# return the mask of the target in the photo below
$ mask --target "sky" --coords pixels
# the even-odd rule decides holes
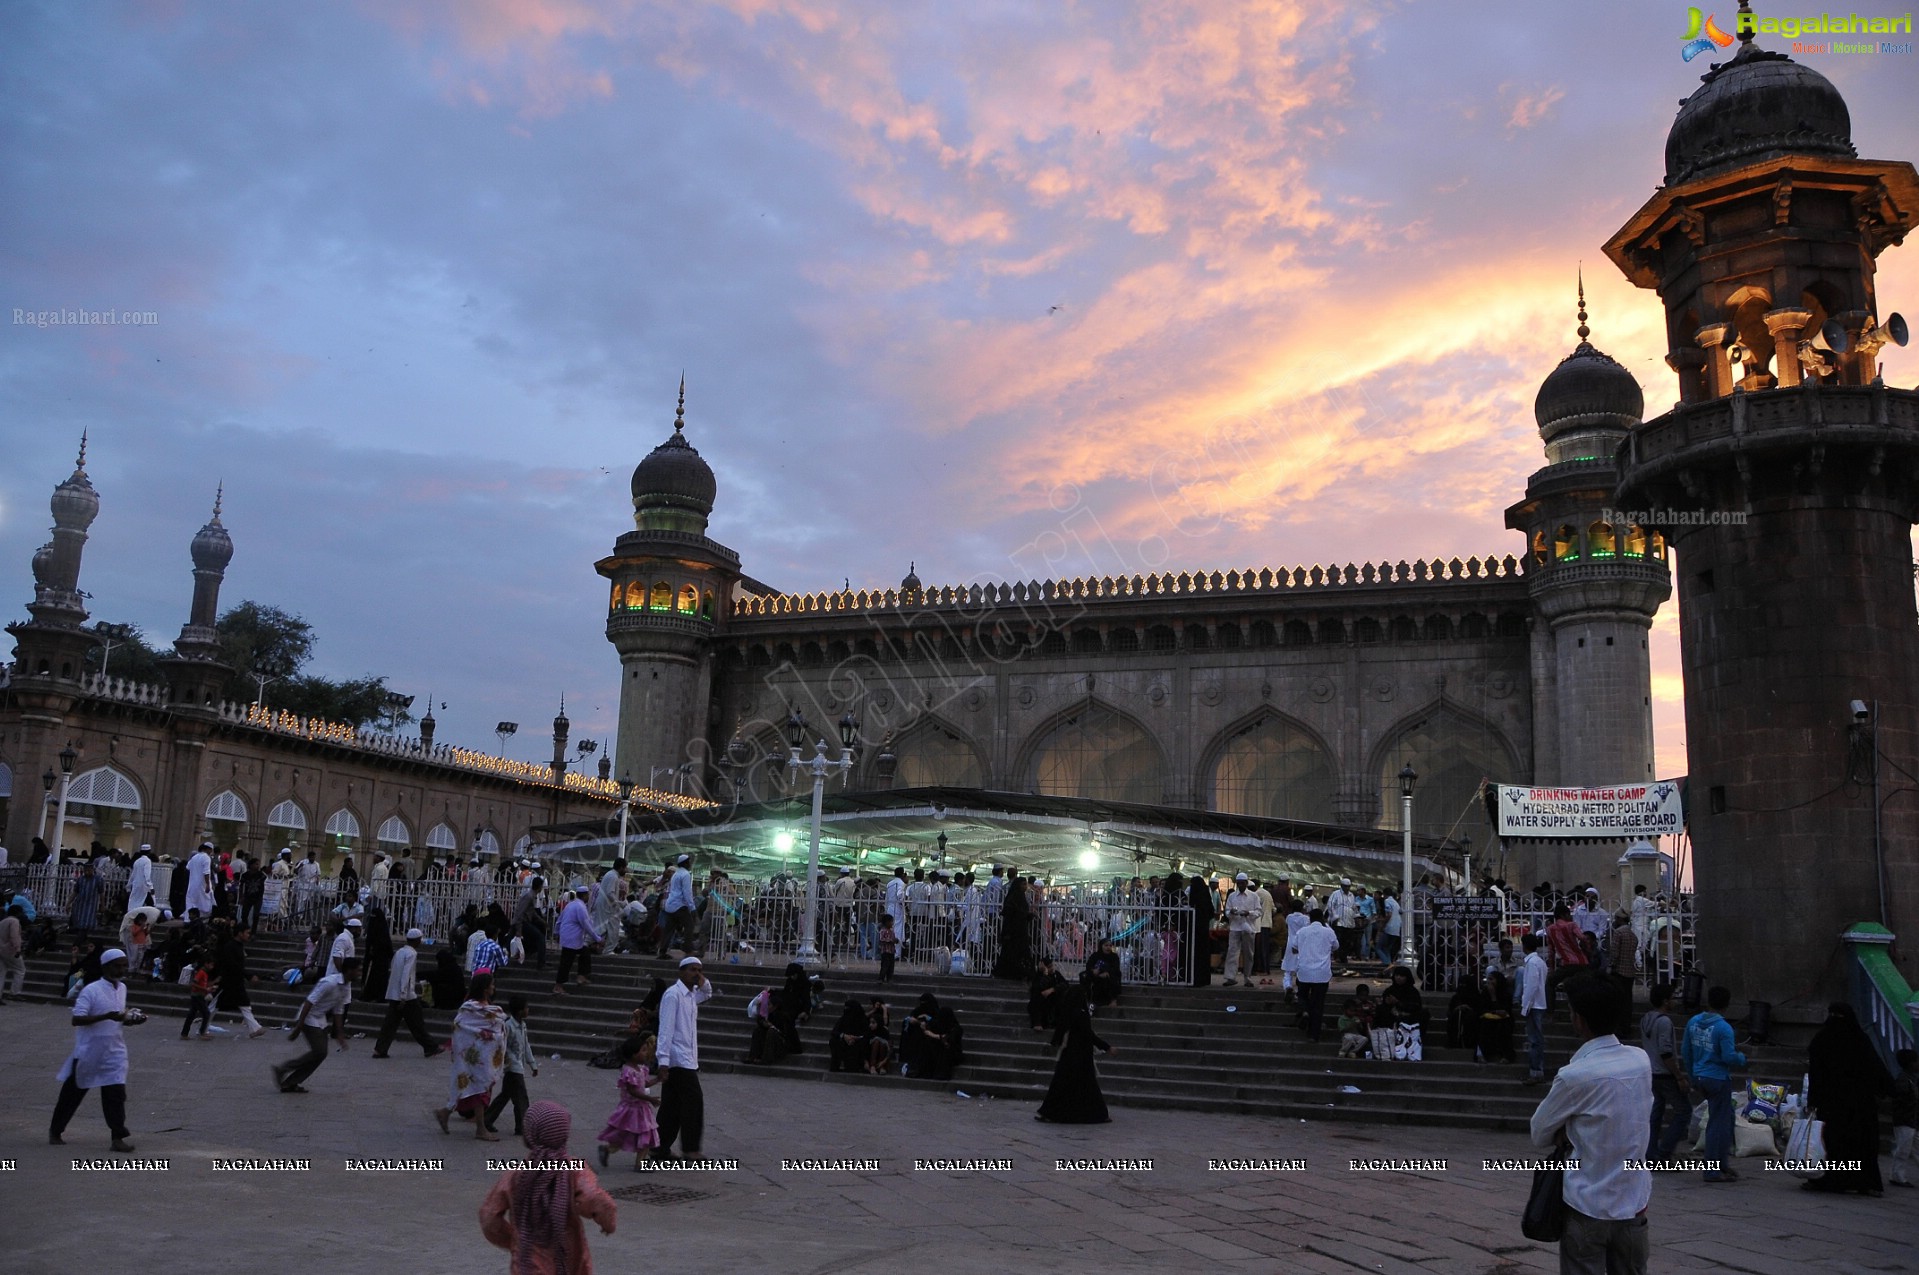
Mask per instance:
[[[903,0],[480,0],[275,6],[153,1],[0,7],[0,611],[23,618],[51,487],[69,474],[82,428],[101,505],[81,575],[95,619],[136,623],[162,643],[179,632],[192,592],[187,546],[222,482],[235,553],[222,596],[293,610],[318,632],[313,672],[376,675],[438,707],[440,739],[491,749],[495,721],[523,723],[508,753],[539,761],[562,693],[576,738],[612,736],[619,676],[593,563],[631,523],[630,470],[671,428],[677,382],[685,376],[687,433],[719,477],[712,531],[758,579],[791,591],[895,586],[910,564],[930,583],[1520,554],[1501,516],[1544,460],[1530,409],[1539,382],[1574,345],[1574,273],[1583,266],[1595,341],[1637,375],[1652,414],[1674,401],[1657,298],[1626,283],[1600,249],[1661,181],[1665,130],[1709,61],[1681,61],[1685,5],[1618,0],[1575,20],[1514,0],[1460,4],[1261,0],[937,4]],[[1803,55],[1847,95],[1862,156],[1919,159],[1919,57]],[[1655,622],[1653,683],[1659,773],[1685,773],[1676,611]],[[1909,245],[1880,259],[1880,310],[1919,311],[1919,252]],[[147,317],[111,325],[39,326],[17,316],[59,309]],[[1911,384],[1919,353],[1889,350],[1887,380]]]

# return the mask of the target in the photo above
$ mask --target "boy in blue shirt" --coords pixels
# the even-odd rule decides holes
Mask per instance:
[[[1736,1181],[1739,1175],[1729,1167],[1733,1144],[1733,1107],[1731,1069],[1747,1067],[1746,1055],[1734,1048],[1735,1034],[1723,1015],[1731,1000],[1731,990],[1717,985],[1707,991],[1708,1010],[1695,1015],[1684,1028],[1680,1058],[1696,1089],[1705,1097],[1709,1109],[1703,1154],[1709,1166],[1702,1179],[1708,1182]]]

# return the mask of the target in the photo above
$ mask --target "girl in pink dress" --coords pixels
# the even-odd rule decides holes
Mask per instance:
[[[655,1058],[655,1036],[649,1035],[629,1037],[620,1048],[622,1067],[618,1080],[619,1102],[598,1136],[600,1164],[605,1168],[613,1151],[635,1152],[637,1168],[642,1158],[659,1143],[655,1110],[658,1099],[646,1093],[653,1081],[647,1062]]]

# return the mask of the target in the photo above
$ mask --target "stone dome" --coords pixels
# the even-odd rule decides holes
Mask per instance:
[[[1776,155],[1795,154],[1854,159],[1848,108],[1836,87],[1821,74],[1780,54],[1762,51],[1748,41],[1730,61],[1716,65],[1702,78],[1703,86],[1683,101],[1667,138],[1665,185],[1671,186]]]
[[[1612,427],[1628,430],[1642,421],[1644,406],[1643,393],[1634,376],[1622,365],[1584,340],[1545,378],[1536,396],[1534,410],[1540,433],[1549,441],[1560,433],[1583,427]]]
[[[200,529],[191,542],[190,551],[195,570],[223,572],[231,560],[234,550],[233,543],[229,534],[222,524],[217,511],[211,521]]]
[[[713,471],[686,438],[677,423],[674,433],[645,457],[633,472],[631,490],[636,510],[665,505],[693,508],[702,514],[710,514],[716,494],[716,482]]]
[[[50,542],[38,548],[32,559],[32,571],[36,584],[44,586],[51,583],[55,556],[55,545]]]
[[[916,563],[909,563],[909,573],[901,580],[900,591],[902,595],[916,595],[922,590],[922,583],[916,572]]]
[[[72,476],[54,489],[50,505],[55,525],[63,529],[85,531],[97,517],[100,507],[100,499],[82,468],[77,468]]]

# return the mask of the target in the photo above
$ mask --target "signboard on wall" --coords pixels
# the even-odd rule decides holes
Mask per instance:
[[[1681,780],[1667,780],[1646,784],[1591,788],[1550,788],[1498,785],[1498,834],[1503,838],[1569,838],[1654,837],[1682,833],[1685,823]]]

